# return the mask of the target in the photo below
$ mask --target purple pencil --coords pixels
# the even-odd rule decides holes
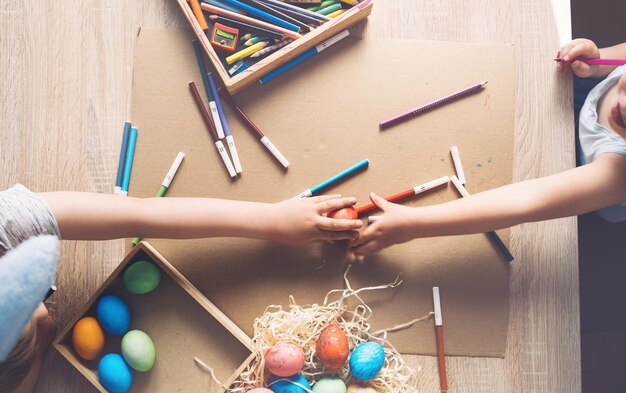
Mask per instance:
[[[404,120],[420,114],[442,105],[443,105],[461,97],[481,90],[488,82],[484,81],[466,88],[441,98],[423,105],[419,106],[399,115],[393,117],[383,121],[380,124],[380,129],[384,129],[396,124]]]
[[[560,62],[564,62],[571,63],[575,61],[581,61],[589,65],[626,65],[626,60],[622,59],[613,59],[591,58],[576,58],[569,61],[565,61],[564,59],[560,58],[556,58],[555,61]]]

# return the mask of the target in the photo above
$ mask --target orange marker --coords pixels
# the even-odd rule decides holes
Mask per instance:
[[[190,0],[191,7],[202,29],[203,30],[207,31],[208,29],[208,25],[205,18],[202,10],[199,3],[199,0]]]

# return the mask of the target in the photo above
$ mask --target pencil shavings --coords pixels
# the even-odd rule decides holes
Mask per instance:
[[[367,382],[378,393],[417,393],[417,374],[422,368],[415,370],[406,363],[400,353],[386,340],[387,333],[409,327],[416,323],[430,319],[433,313],[431,312],[424,316],[392,328],[371,332],[371,326],[368,321],[373,312],[360,296],[362,292],[395,288],[403,282],[398,278],[392,283],[353,290],[347,277],[351,264],[344,273],[345,290],[331,290],[326,296],[322,304],[299,305],[293,296],[289,297],[288,310],[279,305],[269,305],[262,316],[255,319],[253,341],[255,348],[255,358],[239,376],[227,391],[233,393],[245,393],[257,387],[266,387],[271,376],[265,369],[265,353],[277,343],[288,342],[299,346],[304,351],[305,361],[302,374],[312,385],[323,377],[337,375],[347,384],[353,381],[347,361],[339,370],[326,370],[315,355],[316,341],[325,327],[331,323],[339,325],[346,334],[351,352],[360,344],[369,341],[377,342],[384,346],[385,359],[383,368],[374,379]],[[360,303],[353,309],[349,309],[347,299],[355,299]],[[336,295],[340,298],[331,301]],[[216,383],[221,384],[212,376]],[[313,391],[305,389],[309,393]]]

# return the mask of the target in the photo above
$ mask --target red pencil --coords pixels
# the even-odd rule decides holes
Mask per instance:
[[[394,202],[419,194],[436,187],[440,186],[449,182],[449,176],[445,176],[412,188],[394,195],[390,196],[384,199],[390,202]],[[360,215],[367,212],[377,209],[376,205],[372,203],[357,208],[357,213]]]
[[[436,341],[438,362],[440,378],[440,388],[442,392],[448,392],[447,378],[445,364],[445,359],[443,335],[443,326],[439,291],[439,287],[433,287],[433,296],[435,320]]]

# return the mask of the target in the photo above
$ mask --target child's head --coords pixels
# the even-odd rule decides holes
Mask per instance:
[[[611,108],[611,113],[609,120],[611,127],[621,136],[626,139],[626,72],[624,72],[618,81],[617,86],[617,101],[608,103]]]
[[[28,373],[37,353],[37,322],[34,317],[24,329],[17,343],[4,362],[0,363],[0,393],[7,393],[12,392],[17,389]]]

